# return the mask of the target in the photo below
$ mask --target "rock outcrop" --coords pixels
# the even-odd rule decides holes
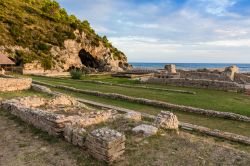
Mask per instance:
[[[63,49],[57,46],[52,47],[50,51],[53,57],[58,59],[58,62],[56,64],[55,69],[59,70],[63,70],[65,71],[70,69],[71,68],[80,68],[84,67],[91,68],[101,71],[122,71],[131,68],[131,66],[127,63],[127,59],[125,55],[121,54],[117,57],[112,53],[110,49],[104,46],[103,43],[99,43],[99,46],[94,46],[89,44],[88,41],[89,42],[84,32],[80,33],[77,29],[74,33],[75,34],[77,39],[75,40],[65,40],[64,43],[64,47]]]
[[[90,25],[87,20],[81,21],[73,15],[68,15],[66,11],[60,7],[59,3],[53,0],[37,0],[32,2],[25,0],[2,0],[0,3],[1,8],[0,13],[1,18],[0,25],[0,53],[9,56],[15,61],[17,66],[23,67],[26,72],[30,74],[34,73],[39,74],[53,72],[62,72],[67,71],[72,68],[86,68],[90,71],[122,71],[131,67],[127,62],[126,56],[119,50],[113,46],[106,36],[99,36]]]

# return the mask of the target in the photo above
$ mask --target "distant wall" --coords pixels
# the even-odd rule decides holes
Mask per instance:
[[[242,83],[246,83],[250,84],[250,76],[248,75],[242,74],[240,73],[236,73],[235,76],[235,80],[234,78],[235,82]]]
[[[180,71],[180,76],[181,78],[196,79],[207,79],[211,80],[226,81],[231,81],[229,77],[227,77],[224,75],[217,73],[204,72],[190,71],[186,71],[180,70],[179,73]]]
[[[0,78],[0,92],[14,91],[25,90],[30,88],[31,87],[32,79],[28,78]]]
[[[147,83],[164,84],[166,84],[178,86],[191,87],[206,88],[222,90],[232,90],[239,91],[243,90],[243,87],[239,86],[237,83],[224,81],[219,81],[202,79],[198,80],[192,79],[182,79],[184,78],[178,79],[172,79],[154,78],[150,78],[145,82]]]

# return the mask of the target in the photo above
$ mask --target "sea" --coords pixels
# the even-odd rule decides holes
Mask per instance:
[[[240,70],[240,72],[244,73],[246,72],[250,72],[250,63],[248,64],[242,64],[224,63],[146,63],[130,62],[129,64],[133,65],[134,68],[138,68],[155,69],[163,69],[166,64],[175,64],[177,69],[193,70],[197,69],[210,68],[223,68],[234,65],[238,66]]]

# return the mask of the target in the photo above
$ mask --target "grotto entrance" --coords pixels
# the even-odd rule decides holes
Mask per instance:
[[[90,53],[83,49],[81,51],[80,49],[79,56],[83,65],[85,65],[87,67],[94,68],[98,68],[99,66],[98,60],[95,59]]]

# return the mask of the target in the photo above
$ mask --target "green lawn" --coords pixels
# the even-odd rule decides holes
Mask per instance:
[[[76,81],[68,78],[63,79],[32,76],[33,79],[39,81],[59,85],[64,85],[73,87],[81,89],[85,89],[111,93],[117,93],[135,97],[139,97],[156,100],[163,101],[171,103],[176,104],[191,106],[201,108],[210,109],[218,111],[227,112],[231,112],[240,114],[250,116],[250,97],[240,93],[229,92],[213,90],[193,88],[182,88],[170,86],[156,85],[149,85],[152,87],[174,89],[194,91],[198,94],[193,95],[191,94],[185,94],[155,90],[134,88],[121,87],[117,86],[103,85],[92,83],[88,83]],[[120,78],[113,78],[109,76],[88,76],[83,79],[89,79],[93,80],[93,79],[102,81],[106,81],[115,83],[119,83],[135,85],[141,85],[137,81],[133,81],[128,79]]]

